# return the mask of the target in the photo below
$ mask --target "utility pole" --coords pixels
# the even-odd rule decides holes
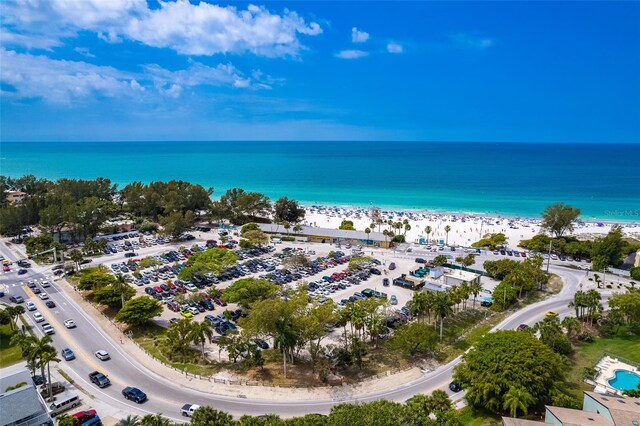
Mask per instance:
[[[552,245],[552,238],[550,237],[549,247],[548,254],[546,272],[548,273],[549,271],[551,255]]]

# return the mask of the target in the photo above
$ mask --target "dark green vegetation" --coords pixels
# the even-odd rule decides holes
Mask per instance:
[[[464,356],[464,362],[455,368],[454,379],[467,390],[466,399],[471,405],[483,408],[496,413],[509,413],[514,416],[518,412],[527,413],[530,407],[539,406],[555,402],[558,395],[563,395],[563,383],[565,368],[561,357],[531,334],[514,331],[498,331],[487,335]]]
[[[20,236],[24,227],[37,225],[46,230],[48,235],[25,241],[29,253],[36,253],[55,247],[52,236],[65,230],[65,241],[85,242],[85,251],[102,250],[92,239],[99,233],[111,233],[117,231],[117,226],[105,224],[108,219],[132,219],[140,231],[156,231],[161,224],[163,234],[176,238],[192,227],[197,220],[219,221],[228,220],[235,224],[242,224],[250,222],[269,222],[268,215],[273,212],[276,221],[294,225],[304,218],[304,210],[300,208],[297,202],[283,197],[272,205],[269,198],[259,193],[247,192],[237,187],[227,191],[216,201],[212,201],[213,188],[207,188],[184,181],[152,182],[148,184],[133,182],[120,189],[108,179],[100,178],[94,180],[60,179],[54,182],[29,175],[14,179],[0,175],[0,189],[3,194],[0,201],[0,234],[8,236]],[[18,189],[28,195],[20,204],[11,205],[6,202],[5,192]],[[255,235],[251,239],[264,240]],[[58,245],[58,249],[64,249],[64,245]]]
[[[452,403],[445,392],[437,390],[428,396],[420,394],[413,397],[403,404],[382,400],[369,403],[355,404],[340,404],[333,407],[328,415],[313,414],[289,419],[282,419],[275,415],[270,415],[255,417],[245,415],[237,420],[227,413],[205,406],[196,410],[190,421],[191,426],[344,426],[460,426],[467,424],[462,422],[461,417],[453,408]],[[158,415],[148,415],[141,418],[131,416],[120,421],[119,426],[172,426],[176,424]]]
[[[622,262],[625,256],[640,249],[640,244],[627,241],[622,238],[622,229],[618,226],[614,226],[607,236],[593,240],[579,240],[573,237],[568,236],[553,238],[543,234],[536,235],[532,239],[520,241],[519,246],[532,251],[548,253],[551,244],[551,251],[563,255],[568,255],[591,259],[593,264],[593,270],[600,271],[609,266],[619,266]]]
[[[532,291],[545,289],[550,280],[550,275],[541,269],[543,262],[542,256],[533,256],[526,259],[522,262],[507,259],[503,259],[496,261],[485,261],[483,266],[490,276],[501,281],[496,287],[493,292],[493,310],[502,311],[507,309],[515,302],[525,294]]]
[[[506,242],[506,238],[505,234],[501,233],[494,234],[488,234],[484,235],[482,239],[476,242],[472,243],[471,247],[477,247],[479,248],[486,247],[491,250],[495,250],[496,248],[504,246]]]
[[[595,373],[593,368],[599,359],[607,353],[618,357],[629,358],[631,362],[640,362],[640,339],[637,334],[640,329],[640,291],[633,289],[626,293],[612,296],[609,301],[611,311],[603,311],[599,294],[595,289],[585,292],[577,291],[570,305],[575,311],[575,315],[561,320],[556,316],[547,317],[528,330],[520,331],[500,331],[485,335],[464,357],[464,363],[456,367],[454,379],[460,382],[467,391],[467,400],[475,411],[514,416],[535,412],[542,412],[545,403],[563,407],[580,408],[583,390],[593,389],[582,381]],[[465,418],[473,417],[473,413],[467,413]]]

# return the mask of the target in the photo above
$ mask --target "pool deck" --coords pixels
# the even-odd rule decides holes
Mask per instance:
[[[610,386],[609,381],[615,377],[615,372],[618,370],[624,370],[633,372],[640,375],[638,368],[636,367],[620,361],[616,358],[608,356],[604,356],[595,367],[597,374],[594,380],[596,384],[594,391],[598,393],[607,393],[619,395],[623,392]]]

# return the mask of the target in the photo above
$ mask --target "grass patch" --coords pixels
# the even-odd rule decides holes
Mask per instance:
[[[459,410],[459,419],[461,423],[466,426],[470,426],[501,425],[502,423],[501,416],[482,410],[477,409],[469,406]]]
[[[482,309],[484,310],[471,310],[465,312],[472,312],[454,326],[447,328],[446,319],[443,334],[449,338],[446,344],[441,347],[439,359],[444,362],[448,362],[460,355],[470,348],[496,325],[503,320],[506,314]]]
[[[22,360],[22,354],[19,346],[10,344],[11,337],[17,332],[12,330],[9,324],[4,325],[0,325],[0,367],[6,367],[17,363]]]
[[[592,390],[592,386],[584,383],[583,379],[584,369],[587,367],[594,367],[600,358],[607,352],[619,357],[628,359],[633,362],[640,363],[640,336],[627,334],[627,328],[621,328],[617,336],[597,338],[593,343],[584,343],[575,345],[575,352],[570,356],[571,366],[567,374],[567,380],[574,394],[581,399],[583,390]]]
[[[178,360],[171,356],[168,351],[164,349],[166,338],[166,328],[160,326],[154,323],[149,323],[146,327],[131,330],[133,333],[133,339],[145,350],[153,357],[166,364],[180,371],[185,371],[190,374],[205,376],[209,376],[220,370],[219,366],[202,359],[201,352],[193,350],[183,356]]]

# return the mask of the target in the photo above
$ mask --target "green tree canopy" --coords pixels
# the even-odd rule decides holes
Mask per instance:
[[[499,259],[501,260],[491,261],[488,260],[483,263],[484,270],[493,278],[497,280],[502,280],[513,271],[518,268],[520,262],[510,259]]]
[[[593,269],[597,271],[601,271],[605,269],[609,266],[618,266],[622,261],[623,250],[626,244],[622,237],[622,227],[618,225],[614,225],[605,238],[599,238],[594,241],[591,254],[593,263]]]
[[[242,306],[247,307],[260,300],[270,299],[274,297],[280,289],[279,286],[267,280],[250,277],[251,278],[243,278],[236,281],[227,288],[222,295],[222,299],[230,303],[237,303]]]
[[[93,293],[93,299],[96,303],[113,307],[120,307],[123,300],[127,301],[134,297],[136,293],[135,289],[126,283],[124,286],[118,286],[111,284],[109,285],[96,288]]]
[[[339,227],[339,229],[344,230],[355,230],[355,229],[353,221],[347,220],[346,219],[342,221]]]
[[[297,223],[304,219],[305,215],[305,210],[300,207],[297,201],[290,199],[286,197],[282,197],[275,201],[273,208],[274,208],[274,220],[277,222],[282,222]]]
[[[547,230],[557,237],[562,237],[567,232],[572,232],[574,228],[574,224],[580,215],[581,213],[580,209],[574,208],[568,205],[564,205],[563,203],[557,203],[547,207],[542,214],[542,228]]]
[[[141,296],[129,300],[125,303],[123,308],[119,311],[115,318],[118,321],[131,326],[140,326],[145,325],[148,321],[162,313],[164,307],[158,301],[147,296]]]
[[[525,389],[533,399],[525,402],[527,408],[537,404],[551,403],[551,394],[562,385],[565,373],[565,368],[561,357],[531,334],[508,330],[486,334],[472,349],[463,356],[464,361],[454,369],[454,380],[460,383],[467,392],[466,399],[471,405],[501,414],[507,400],[506,396],[510,388]]]
[[[99,267],[88,268],[81,271],[78,287],[81,290],[95,290],[112,285],[115,281],[114,276],[107,272],[104,267],[99,266]]]
[[[486,247],[492,250],[494,250],[498,247],[504,246],[506,242],[506,237],[504,233],[495,233],[493,234],[487,234],[480,240],[471,244],[472,247],[476,247],[481,248]]]
[[[392,347],[407,355],[413,356],[419,354],[426,354],[435,352],[438,342],[438,335],[431,325],[417,322],[413,322],[399,327],[395,332],[391,342]]]
[[[187,268],[182,268],[179,273],[179,277],[186,280],[190,279],[192,274],[204,274],[210,272],[218,274],[236,263],[238,259],[237,255],[233,251],[219,248],[211,248],[202,252],[194,254],[187,259]]]

